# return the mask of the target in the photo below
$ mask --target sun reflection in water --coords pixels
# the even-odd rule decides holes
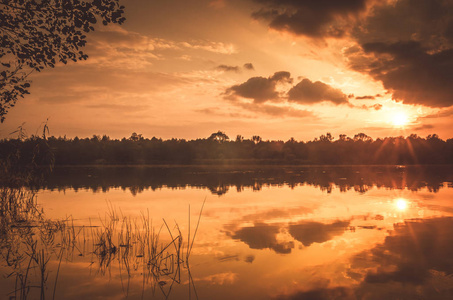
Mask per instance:
[[[408,201],[406,199],[402,198],[397,198],[395,201],[395,205],[397,209],[401,211],[405,211],[407,209],[408,205]]]

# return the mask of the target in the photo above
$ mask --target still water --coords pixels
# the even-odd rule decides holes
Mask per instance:
[[[453,299],[453,172],[451,167],[275,167],[207,167],[80,167],[56,169],[43,185],[29,188],[36,191],[36,204],[40,213],[38,222],[25,228],[15,226],[2,244],[0,298],[57,299],[355,299]]]

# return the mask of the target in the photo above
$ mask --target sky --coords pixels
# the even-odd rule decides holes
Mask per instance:
[[[58,66],[31,75],[31,94],[19,100],[0,126],[0,137],[7,137],[22,124],[29,135],[39,133],[46,120],[52,136],[87,137],[105,134],[113,138],[129,137],[134,131],[146,137],[194,139],[208,137],[212,132],[223,131],[233,139],[239,134],[247,138],[257,134],[265,140],[310,140],[328,132],[337,138],[341,133],[352,137],[360,131],[374,138],[415,134],[423,137],[435,133],[444,139],[452,138],[453,110],[453,0],[169,0],[161,1],[139,0],[124,0],[126,22],[122,25],[97,26],[95,32],[90,33],[85,51],[89,58],[85,61]]]

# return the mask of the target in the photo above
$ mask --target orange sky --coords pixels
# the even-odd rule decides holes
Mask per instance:
[[[0,126],[0,137],[5,137],[24,122],[28,134],[35,134],[47,119],[51,134],[83,137],[106,134],[114,138],[129,137],[132,132],[142,133],[145,137],[178,138],[190,139],[208,136],[220,129],[233,138],[238,134],[248,137],[259,135],[264,139],[286,139],[308,140],[325,133],[353,135],[360,132],[376,137],[416,134],[424,136],[435,132],[445,139],[452,137],[451,131],[453,110],[453,74],[453,3],[446,0],[349,0],[345,1],[245,0],[169,0],[163,1],[129,0],[124,2],[127,20],[123,26],[100,26],[90,35],[86,52],[89,56],[87,61],[58,66],[31,76],[31,94],[19,100]]]

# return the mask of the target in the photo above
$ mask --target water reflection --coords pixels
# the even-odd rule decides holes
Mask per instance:
[[[115,293],[128,298],[130,286],[137,285],[137,277],[142,283],[141,296],[150,293],[154,295],[158,289],[167,300],[174,286],[180,284],[187,278],[190,291],[196,291],[189,267],[189,259],[198,228],[198,222],[194,234],[189,231],[187,240],[184,240],[177,222],[170,228],[164,219],[161,228],[154,228],[148,214],[142,213],[141,218],[131,218],[118,213],[112,206],[108,207],[104,217],[84,225],[75,225],[72,216],[65,219],[50,219],[46,217],[44,210],[39,208],[35,193],[21,186],[20,188],[0,188],[0,255],[3,259],[0,265],[0,271],[6,276],[0,284],[1,296],[7,296],[11,299],[56,299],[57,291],[63,290],[64,299],[72,298],[79,299],[67,291],[74,285],[65,286],[57,289],[61,265],[70,263],[78,274],[83,268],[105,277],[119,279],[122,292]],[[75,282],[86,276],[83,272]],[[64,272],[66,276],[74,274]]]
[[[179,299],[195,298],[210,299],[452,299],[453,287],[453,211],[450,167],[413,169],[403,168],[330,168],[318,167],[311,169],[279,168],[271,177],[272,170],[211,170],[138,168],[124,169],[123,180],[116,169],[76,169],[76,173],[60,174],[37,192],[37,207],[45,212],[48,220],[64,220],[71,214],[71,226],[65,222],[70,232],[64,236],[77,236],[76,243],[62,244],[56,234],[51,240],[64,246],[52,253],[46,267],[49,272],[45,297],[51,299],[57,270],[59,271],[56,299],[115,298],[142,299],[143,279],[147,280],[144,298]],[[168,227],[163,223],[162,232],[170,232],[158,252],[167,247],[160,263],[148,264],[150,256],[145,237],[154,235],[143,234],[143,219],[158,231],[161,218],[168,220]],[[196,239],[191,252],[190,282],[187,270],[178,265],[177,236],[187,239],[187,231],[193,232],[205,197],[206,202]],[[10,277],[0,282],[0,291],[15,284]],[[50,235],[34,234],[31,239],[48,241]],[[97,190],[98,183],[106,193],[93,193],[85,187]],[[106,200],[119,210],[113,213],[106,206]],[[61,249],[74,249],[59,257]],[[97,222],[99,215],[112,217]],[[123,219],[124,215],[135,215],[134,219]],[[1,273],[8,275],[7,268],[0,267]],[[21,228],[37,232],[38,227]],[[151,280],[157,292],[153,293],[150,287]],[[184,258],[187,249],[178,254]],[[25,255],[24,264],[28,263],[29,256]],[[128,259],[122,260],[126,251]],[[154,280],[152,274],[160,275]],[[28,188],[22,191],[32,193]],[[188,213],[189,204],[193,210]],[[113,218],[115,225],[109,225]]]
[[[324,166],[314,167],[293,167],[289,166],[279,167],[216,167],[212,166],[200,167],[144,167],[64,167],[56,168],[44,185],[35,187],[36,189],[43,188],[52,190],[71,188],[75,190],[84,189],[89,189],[95,192],[106,192],[111,188],[120,187],[128,190],[134,195],[142,192],[147,189],[154,190],[164,188],[172,188],[177,189],[191,187],[206,189],[210,190],[212,194],[219,195],[225,194],[232,189],[239,191],[246,189],[258,191],[267,186],[284,186],[295,187],[301,185],[307,185],[314,186],[330,194],[333,188],[338,187],[341,192],[352,190],[363,193],[374,187],[396,189],[402,189],[406,188],[416,191],[422,188],[426,188],[435,193],[447,183],[451,185],[453,181],[452,166],[410,166],[406,167],[396,166],[384,166],[328,167]]]
[[[394,299],[450,299],[453,295],[453,259],[451,255],[453,251],[453,217],[443,217],[424,220],[409,220],[402,223],[395,224],[394,228],[385,239],[385,241],[368,250],[359,253],[350,258],[349,265],[344,274],[351,279],[351,284],[346,286],[331,286],[329,282],[320,283],[318,287],[311,289],[301,286],[300,289],[291,293],[278,295],[275,299]]]

